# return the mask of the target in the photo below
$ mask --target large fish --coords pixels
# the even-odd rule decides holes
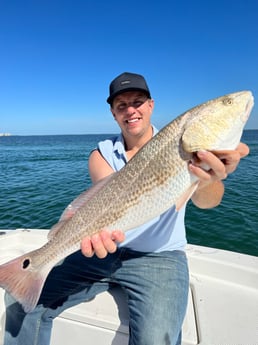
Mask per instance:
[[[97,233],[101,228],[127,230],[137,227],[161,214],[174,205],[179,209],[191,196],[198,184],[197,178],[189,172],[188,165],[197,150],[226,150],[235,149],[240,140],[244,126],[253,106],[253,97],[251,92],[243,91],[230,94],[204,103],[186,112],[167,125],[154,137],[128,162],[124,168],[101,181],[77,198],[67,208],[50,233],[48,241],[43,247],[28,253],[0,266],[0,286],[7,290],[16,300],[20,302],[27,313],[35,308],[47,276],[51,268],[67,256],[80,249],[80,243],[83,237]]]

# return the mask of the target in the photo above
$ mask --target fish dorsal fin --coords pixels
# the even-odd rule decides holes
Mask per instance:
[[[48,236],[48,240],[49,239],[53,238],[56,234],[63,226],[65,222],[72,218],[74,214],[92,198],[100,190],[108,183],[111,178],[115,173],[112,174],[102,179],[95,184],[87,190],[82,193],[76,198],[66,207],[61,216],[58,222],[53,226],[49,232]]]
[[[175,203],[176,211],[179,211],[183,206],[191,197],[196,190],[198,186],[199,182],[199,179],[192,184],[191,185],[179,198]]]

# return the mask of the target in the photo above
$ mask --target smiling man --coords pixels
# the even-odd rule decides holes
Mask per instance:
[[[99,293],[118,285],[125,291],[129,310],[129,345],[181,345],[181,329],[186,310],[189,282],[187,261],[185,251],[186,239],[184,222],[185,204],[178,212],[172,207],[164,213],[141,226],[126,232],[126,237],[119,229],[114,232],[102,231],[98,234],[82,240],[81,250],[67,257],[61,265],[57,265],[49,274],[37,306],[33,312],[26,314],[20,305],[10,295],[6,295],[6,327],[4,345],[48,345],[50,341],[52,323],[54,318],[67,308],[92,298]],[[151,119],[154,103],[145,79],[141,75],[132,73],[123,73],[111,82],[107,101],[110,105],[110,109],[121,130],[120,134],[100,142],[89,158],[89,172],[94,183],[123,168],[132,157],[157,133],[157,129],[151,124]],[[200,161],[210,166],[210,171],[202,170],[199,165],[190,164],[189,168],[200,180],[199,186],[193,195],[192,200],[196,206],[205,208],[217,206],[221,201],[224,191],[222,179],[235,170],[241,158],[248,153],[248,147],[241,143],[236,150],[213,154],[212,152],[197,152]],[[86,339],[87,344],[92,343]],[[127,184],[131,183],[129,178]]]

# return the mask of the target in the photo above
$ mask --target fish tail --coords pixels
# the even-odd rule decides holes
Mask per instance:
[[[45,281],[49,271],[46,267],[39,269],[33,267],[33,262],[30,255],[33,252],[23,255],[4,264],[0,266],[0,287],[4,288],[9,293],[22,305],[25,312],[27,313],[32,311],[36,306],[38,301]]]

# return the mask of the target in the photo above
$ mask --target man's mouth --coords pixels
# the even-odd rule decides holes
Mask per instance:
[[[126,123],[134,123],[140,120],[140,118],[132,118],[134,119],[130,119],[126,120]]]

